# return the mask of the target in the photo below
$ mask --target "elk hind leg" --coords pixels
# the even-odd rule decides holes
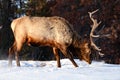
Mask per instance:
[[[19,42],[18,44],[17,42],[15,54],[16,63],[19,68],[20,65],[20,61],[19,57],[20,51],[23,45],[23,42]]]
[[[15,52],[15,57],[17,66],[20,67],[20,63],[19,56],[19,52]]]
[[[9,47],[9,51],[8,60],[9,60],[8,65],[10,68],[12,66],[12,62],[13,56],[13,51],[12,46],[10,49]]]
[[[14,45],[13,43],[12,47],[9,48],[9,52],[8,59],[9,60],[8,65],[9,66],[11,67],[12,65],[13,55],[16,49],[16,43],[14,41]]]

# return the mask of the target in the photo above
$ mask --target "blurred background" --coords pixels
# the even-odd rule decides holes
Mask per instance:
[[[91,29],[92,22],[89,17],[88,12],[95,11],[93,10],[99,9],[99,11],[94,14],[94,19],[95,17],[98,21],[102,21],[102,22],[99,27],[96,31],[96,34],[110,34],[110,36],[108,37],[98,38],[100,39],[96,40],[96,44],[102,49],[102,53],[105,55],[103,57],[99,56],[99,55],[96,51],[92,50],[92,53],[91,58],[94,60],[100,61],[103,60],[107,63],[116,64],[120,64],[120,19],[120,0],[0,0],[0,44],[0,59],[7,59],[8,57],[8,51],[9,47],[13,44],[14,38],[13,40],[13,35],[11,30],[10,25],[13,19],[23,16],[27,15],[28,16],[47,16],[45,17],[52,16],[59,16],[63,17],[71,23],[74,27],[73,27],[79,34],[81,36],[84,38],[89,38],[89,34]],[[30,47],[26,45],[25,44],[21,52],[20,57],[23,60],[53,60],[55,59],[53,53],[53,52],[51,47]],[[60,51],[61,58],[64,58]],[[3,27],[2,29],[1,27],[2,25]],[[100,32],[98,31],[101,30]]]

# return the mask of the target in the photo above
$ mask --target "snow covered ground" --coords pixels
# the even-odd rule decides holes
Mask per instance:
[[[72,64],[68,59],[63,59],[61,60],[62,66],[62,68],[57,68],[56,65],[56,61],[21,61],[21,67],[16,67],[15,61],[13,61],[13,65],[10,69],[10,67],[8,67],[8,61],[6,60],[0,60],[0,80],[120,80],[120,65],[105,64],[104,62],[97,62],[93,61],[91,65],[89,65],[85,62],[84,61],[80,61],[76,59],[75,60],[79,66],[78,68],[75,68]]]

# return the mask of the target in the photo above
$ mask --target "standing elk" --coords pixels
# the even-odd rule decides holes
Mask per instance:
[[[79,67],[78,66],[74,60],[72,54],[76,54],[80,60],[84,60],[90,64],[91,64],[90,56],[91,52],[91,46],[93,46],[96,50],[101,51],[101,49],[100,49],[93,43],[92,38],[93,37],[100,37],[98,36],[94,36],[93,33],[94,31],[100,23],[96,23],[98,22],[92,18],[92,13],[93,15],[96,11],[89,13],[90,19],[92,19],[93,23],[93,26],[91,31],[90,38],[91,42],[88,40],[89,41],[82,40],[82,39],[78,34],[72,27],[72,26],[68,21],[63,18],[55,16],[53,17],[30,17],[26,16],[13,20],[12,24],[11,22],[11,26],[14,36],[15,40],[13,45],[9,50],[9,66],[13,65],[12,64],[12,57],[15,52],[15,57],[17,66],[20,66],[19,55],[20,51],[22,47],[25,43],[32,46],[48,46],[53,47],[53,52],[56,58],[57,62],[57,66],[61,68],[60,57],[58,53],[58,49],[59,50],[67,57],[68,57],[75,67]],[[90,44],[91,43],[91,45]]]

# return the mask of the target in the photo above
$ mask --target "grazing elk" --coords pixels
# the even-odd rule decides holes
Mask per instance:
[[[68,57],[75,67],[79,67],[78,66],[74,60],[72,54],[76,54],[80,60],[84,60],[90,64],[91,63],[90,56],[91,52],[90,45],[90,41],[85,40],[87,41],[81,39],[81,38],[77,33],[72,27],[72,26],[68,21],[63,18],[55,16],[53,17],[31,17],[26,16],[13,20],[12,24],[11,22],[11,26],[14,36],[15,40],[13,45],[9,50],[9,66],[13,65],[12,64],[12,57],[14,52],[15,54],[15,55],[17,66],[20,66],[19,55],[21,49],[23,45],[23,44],[27,43],[28,45],[35,46],[48,46],[53,47],[53,52],[57,60],[57,66],[60,67],[61,67],[60,60],[60,55],[59,57],[58,50],[59,50],[67,57]],[[97,47],[92,41],[92,37],[99,37],[93,35],[94,30],[96,29],[99,24],[97,24],[97,21],[93,19],[91,15],[97,11],[93,11],[95,12],[89,13],[90,17],[92,20],[94,25],[93,26],[91,33],[90,38],[92,45],[96,49],[99,51],[101,51],[101,49],[97,48]]]

